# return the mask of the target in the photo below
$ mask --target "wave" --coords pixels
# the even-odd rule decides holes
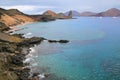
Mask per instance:
[[[29,53],[30,54],[26,55],[26,59],[27,58],[33,57],[33,54]]]
[[[31,66],[25,66],[23,67],[22,68],[22,69],[31,68]]]
[[[29,32],[30,33],[24,34],[27,35],[28,36],[33,34]]]
[[[30,65],[33,67],[39,65],[36,63],[34,63]]]
[[[45,78],[45,74],[44,73],[39,75],[38,74],[39,79],[41,79]]]
[[[33,34],[30,32],[23,35],[25,37],[29,37]]]
[[[29,63],[34,59],[30,58],[27,58],[22,62],[25,63]]]
[[[36,52],[34,48],[30,48],[31,52],[30,50],[30,53],[35,53]]]

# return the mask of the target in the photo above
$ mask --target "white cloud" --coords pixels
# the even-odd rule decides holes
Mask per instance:
[[[9,9],[17,9],[24,12],[29,11],[31,11],[39,9],[44,9],[55,8],[52,6],[40,6],[28,5],[17,5],[13,6],[1,6],[2,8]]]

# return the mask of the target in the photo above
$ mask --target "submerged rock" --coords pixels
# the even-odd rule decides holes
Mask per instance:
[[[48,40],[48,42],[53,43],[58,43],[56,42],[61,43],[68,43],[70,41],[66,40]]]

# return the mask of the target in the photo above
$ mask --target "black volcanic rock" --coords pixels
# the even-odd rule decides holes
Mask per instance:
[[[48,40],[48,42],[53,43],[68,43],[70,41],[66,40]]]

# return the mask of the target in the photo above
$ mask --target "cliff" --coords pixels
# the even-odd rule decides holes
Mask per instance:
[[[0,22],[4,23],[5,25],[11,27],[9,26],[14,26],[20,24],[28,22],[34,22],[35,20],[30,17],[30,16],[23,13],[16,9],[11,9],[7,10],[0,8]]]

